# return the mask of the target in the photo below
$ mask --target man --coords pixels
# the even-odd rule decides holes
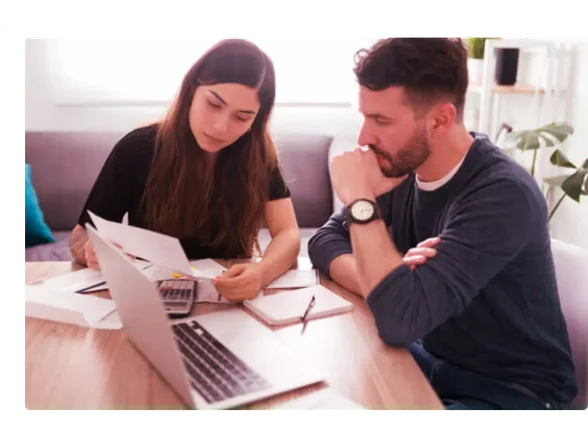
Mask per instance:
[[[346,288],[365,297],[384,343],[409,346],[411,353],[448,409],[523,409],[562,408],[577,395],[577,387],[566,326],[559,303],[551,251],[546,202],[529,172],[507,157],[483,135],[466,131],[463,119],[465,96],[468,83],[466,48],[460,39],[384,39],[368,50],[358,52],[355,71],[360,86],[359,105],[364,118],[358,145],[365,146],[332,158],[332,183],[345,208],[331,217],[309,242],[309,254],[314,266]]]

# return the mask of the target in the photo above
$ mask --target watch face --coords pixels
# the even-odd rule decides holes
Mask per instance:
[[[356,219],[360,221],[365,221],[371,218],[374,213],[374,208],[372,204],[366,201],[357,201],[351,208],[351,215]]]

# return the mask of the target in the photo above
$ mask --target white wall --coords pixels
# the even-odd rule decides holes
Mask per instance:
[[[578,166],[588,157],[588,41],[584,40],[578,47],[576,73],[572,88],[575,92],[574,97],[571,101],[571,122],[575,129],[575,133],[566,141],[565,151],[571,161]],[[580,204],[567,197],[562,203],[552,219],[552,233],[554,237],[568,242],[577,244],[588,249],[588,196],[581,196]]]
[[[26,43],[25,128],[30,131],[53,130],[62,130],[83,131],[87,130],[110,131],[127,131],[161,117],[166,110],[164,103],[146,104],[137,103],[132,105],[122,102],[101,104],[88,102],[82,98],[79,102],[71,99],[71,91],[65,101],[59,94],[63,83],[62,75],[57,72],[58,64],[56,47],[59,43],[54,40],[29,39]],[[313,105],[306,106],[294,105],[284,106],[277,104],[272,119],[272,127],[277,131],[299,131],[315,133],[327,133],[347,138],[354,143],[361,124],[360,114],[352,104],[346,107],[337,106]],[[350,100],[354,97],[344,97]]]
[[[78,131],[89,130],[125,132],[161,116],[166,109],[163,105],[116,105],[60,104],[58,84],[59,80],[55,60],[46,40],[26,40],[26,65],[25,130],[67,130]],[[314,133],[326,133],[335,136],[340,145],[354,146],[362,121],[354,103],[349,107],[276,107],[271,125],[274,131],[298,131]],[[579,47],[575,80],[575,93],[569,110],[576,132],[566,144],[571,160],[580,163],[588,156],[588,81],[579,81],[588,77],[588,41],[583,41]],[[588,197],[583,197],[581,205],[567,198],[561,205],[552,222],[552,230],[554,237],[588,248]],[[502,120],[517,124],[528,114],[529,100],[522,97],[513,97],[502,106],[505,113]],[[471,94],[468,98],[468,108],[476,105],[476,96]]]
[[[493,140],[498,126],[503,122],[509,123],[515,130],[530,129],[549,122],[565,120],[575,128],[575,133],[560,147],[575,165],[580,166],[588,156],[588,40],[569,39],[575,42],[577,48],[575,63],[571,70],[572,81],[569,85],[570,98],[567,107],[553,112],[551,107],[547,106],[544,121],[539,121],[538,109],[547,95],[500,95],[493,98],[499,110],[493,121],[493,128],[489,134]],[[576,244],[588,249],[588,196],[581,196],[580,203],[566,197],[552,218],[550,226],[553,238]],[[524,84],[534,84],[532,78],[536,77],[543,65],[541,60],[521,57],[518,80]],[[549,160],[552,150],[543,150],[540,156],[546,165],[539,167],[538,174],[545,177],[568,173],[571,169],[558,169],[549,165]],[[526,152],[523,157],[518,151],[515,157],[530,167],[531,152]],[[551,208],[563,193],[557,190],[549,202]],[[477,104],[476,98],[471,104]]]

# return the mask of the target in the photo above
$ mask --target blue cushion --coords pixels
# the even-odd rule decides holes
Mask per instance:
[[[30,165],[25,163],[25,247],[35,246],[36,245],[56,242],[44,219],[43,214],[39,206],[37,196],[31,180],[31,172]]]

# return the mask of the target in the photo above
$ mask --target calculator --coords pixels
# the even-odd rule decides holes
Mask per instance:
[[[181,279],[166,279],[158,281],[158,286],[165,309],[168,315],[175,318],[188,316],[195,300],[197,291],[197,280]]]

